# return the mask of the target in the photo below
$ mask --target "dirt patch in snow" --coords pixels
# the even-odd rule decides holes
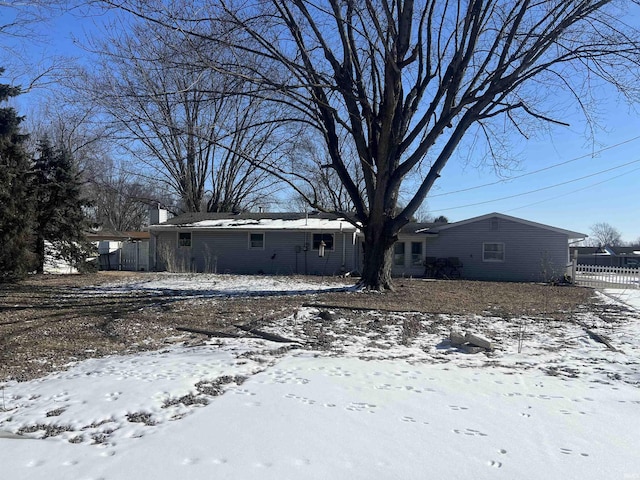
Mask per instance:
[[[205,341],[206,337],[177,331],[176,327],[183,327],[239,333],[236,324],[264,327],[275,326],[283,319],[292,318],[305,306],[313,306],[321,312],[339,310],[341,320],[358,326],[357,331],[367,330],[373,342],[385,343],[385,326],[395,325],[401,329],[401,344],[408,344],[420,326],[420,320],[411,315],[427,315],[446,323],[447,315],[460,315],[508,318],[546,318],[557,321],[569,320],[578,311],[584,311],[594,299],[592,289],[538,284],[396,279],[396,291],[383,293],[348,291],[286,295],[279,294],[218,296],[170,291],[100,290],[101,286],[126,285],[133,282],[147,282],[156,277],[152,273],[103,272],[93,275],[57,275],[35,276],[16,284],[0,285],[0,381],[11,379],[28,380],[65,368],[74,362],[89,358],[159,349],[168,344]],[[332,335],[331,329],[309,331],[309,348],[330,348]],[[286,281],[293,284],[301,278],[307,283],[333,282],[337,286],[346,283],[341,278],[296,277]]]

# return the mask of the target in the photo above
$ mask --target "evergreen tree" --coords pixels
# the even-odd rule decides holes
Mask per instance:
[[[23,118],[18,116],[14,108],[0,108],[0,282],[14,280],[26,275],[34,266],[32,231],[34,220],[29,157],[22,146],[27,136],[20,133],[19,126]],[[0,103],[7,102],[10,98],[20,94],[20,88],[0,83]],[[0,67],[0,75],[5,70]]]
[[[50,242],[53,247],[49,254],[56,259],[62,259],[82,270],[86,259],[91,253],[91,245],[86,239],[87,223],[83,208],[87,202],[81,197],[81,178],[68,149],[54,147],[47,137],[38,144],[38,155],[34,164],[34,184],[37,203],[36,214],[36,252],[38,260],[38,272],[43,272],[45,259],[45,241]]]

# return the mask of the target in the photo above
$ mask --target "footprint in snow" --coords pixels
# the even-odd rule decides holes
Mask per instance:
[[[230,390],[231,390],[233,394],[251,396],[255,396],[256,394],[246,389],[231,388]]]
[[[457,411],[462,410],[466,410],[470,409],[468,407],[452,405],[449,405],[449,408],[452,410]]]
[[[106,402],[107,401],[114,401],[118,400],[118,399],[122,393],[123,392],[113,392],[105,395]]]
[[[574,453],[572,449],[566,448],[560,448],[560,452],[565,455],[570,455]],[[584,457],[588,457],[590,455],[586,453],[580,453],[580,456]]]
[[[372,409],[376,407],[376,405],[362,402],[351,402],[346,408],[347,410],[361,412],[366,410],[370,413],[374,413]]]
[[[382,390],[390,390],[392,389],[392,385],[388,384],[384,384],[380,385],[374,386],[375,389]]]
[[[463,434],[469,436],[478,436],[485,437],[489,435],[474,429],[467,429],[461,430],[457,429],[453,429],[453,432],[457,434]]]

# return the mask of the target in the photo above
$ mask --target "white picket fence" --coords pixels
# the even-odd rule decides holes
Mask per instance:
[[[587,286],[598,288],[640,288],[640,268],[619,267],[615,267],[595,265],[577,265],[576,269],[575,280],[577,284]]]

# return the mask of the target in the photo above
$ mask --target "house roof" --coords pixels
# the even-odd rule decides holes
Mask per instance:
[[[595,246],[571,246],[570,249],[572,252],[577,251],[579,255],[609,255],[612,253],[604,251],[604,248]]]
[[[568,230],[515,217],[495,212],[484,215],[452,223],[442,224],[423,230],[423,233],[436,233],[445,230],[476,222],[493,218],[497,218],[547,230],[567,235],[568,238],[572,239],[589,237],[586,234]]]
[[[91,241],[98,241],[105,240],[118,241],[141,240],[148,240],[150,237],[150,232],[128,231],[123,232],[107,229],[98,231],[91,232],[86,235],[87,239]]]
[[[610,251],[611,251],[613,255],[619,256],[640,257],[640,247],[634,247],[612,246],[605,247]]]
[[[632,247],[610,246],[583,246],[571,247],[571,251],[577,251],[579,255],[599,255],[604,256],[627,257],[631,257],[635,258],[640,257],[640,246]]]
[[[357,229],[343,217],[333,214],[317,212],[309,213],[276,213],[272,212],[266,213],[200,213],[188,213],[174,217],[161,224],[149,226],[150,230],[172,230],[185,228],[194,229],[221,230],[327,230],[355,232]]]
[[[401,228],[400,232],[406,234],[419,234],[428,233],[435,228],[446,224],[442,223],[424,222],[410,222]]]

